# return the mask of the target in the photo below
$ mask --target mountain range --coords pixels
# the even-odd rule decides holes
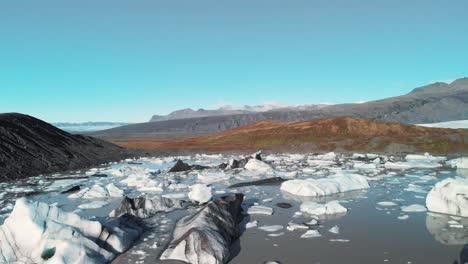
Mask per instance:
[[[279,108],[261,112],[254,112],[220,115],[221,114],[199,117],[188,117],[182,118],[183,114],[178,114],[179,119],[169,119],[152,122],[134,124],[96,132],[91,135],[106,138],[119,138],[149,136],[167,137],[186,136],[215,133],[229,129],[235,128],[266,119],[283,122],[293,122],[324,118],[345,116],[381,120],[379,121],[397,122],[409,124],[424,124],[468,119],[468,78],[462,78],[449,83],[439,82],[416,88],[404,95],[362,103],[328,105],[317,109],[307,110],[291,108]],[[198,112],[193,110],[183,112]],[[200,111],[206,112],[211,110]]]
[[[304,105],[292,106],[281,104],[262,104],[264,105],[244,106],[234,106],[230,105],[221,107],[217,109],[211,110],[202,109],[194,110],[190,108],[183,109],[174,111],[166,115],[153,115],[149,122],[154,122],[171,120],[215,116],[233,115],[242,114],[257,113],[273,111],[302,111],[315,110],[323,108],[329,106],[329,104],[312,104]]]

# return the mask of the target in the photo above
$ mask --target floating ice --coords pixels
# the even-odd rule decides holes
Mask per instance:
[[[245,226],[246,228],[247,229],[255,227],[258,225],[258,221],[257,220],[251,221],[245,224],[247,225]]]
[[[450,165],[455,168],[462,169],[468,169],[468,157],[462,157],[460,158],[451,160],[447,162]]]
[[[352,174],[340,174],[326,178],[318,179],[295,180],[291,180],[284,182],[281,186],[281,190],[285,191],[294,195],[303,196],[321,196],[350,191],[354,190],[365,189],[370,187],[365,177],[360,175]]]
[[[409,219],[409,216],[407,215],[403,215],[396,217],[400,220],[405,220]]]
[[[255,159],[249,159],[249,160],[245,166],[244,168],[249,171],[252,171],[258,173],[272,173],[273,171],[273,169],[266,163],[262,161]]]
[[[307,231],[299,237],[304,238],[315,238],[320,237],[322,236],[318,230],[309,230]]]
[[[289,222],[287,228],[287,230],[292,231],[302,229],[309,229],[309,227],[307,225],[295,223],[293,222]]]
[[[401,209],[404,212],[423,212],[427,211],[426,207],[422,205],[416,204],[411,204],[413,205],[406,206],[402,206]]]
[[[249,207],[247,211],[247,214],[251,215],[253,214],[257,214],[272,215],[273,213],[273,209],[270,207],[262,206],[258,205],[254,205],[254,206]]]
[[[379,202],[376,204],[380,206],[387,207],[395,206],[398,205],[394,202],[390,201],[381,201],[383,202]]]
[[[335,226],[329,229],[328,231],[331,233],[335,234],[339,234],[340,230],[338,226],[335,225]]]
[[[338,201],[331,201],[325,204],[321,204],[313,202],[305,202],[301,204],[300,209],[303,212],[312,215],[316,215],[318,216],[323,215],[327,215],[345,213],[347,212],[347,209],[341,205]]]
[[[208,183],[212,183],[216,182],[225,181],[229,180],[230,176],[225,173],[226,172],[219,170],[221,171],[205,171],[197,172],[197,177],[199,182],[207,184]]]
[[[123,195],[123,191],[118,188],[112,183],[109,184],[105,186],[103,186],[99,184],[95,184],[90,188],[85,188],[78,192],[67,196],[71,199],[81,198],[86,199],[103,198],[107,198],[122,197]]]
[[[281,225],[270,225],[268,226],[262,226],[258,227],[258,229],[268,232],[276,232],[285,228]]]
[[[433,156],[428,153],[426,153],[423,155],[410,154],[405,157],[405,159],[408,161],[420,161],[437,162],[441,162],[446,160],[446,157],[440,156]]]
[[[206,185],[202,184],[196,184],[192,186],[191,185],[191,190],[188,194],[188,197],[190,200],[198,202],[202,204],[207,202],[211,200],[212,196],[211,187],[207,187]]]
[[[372,170],[377,168],[376,164],[372,163],[367,163],[359,162],[355,162],[357,163],[353,163],[353,165],[354,169],[361,170]]]
[[[25,198],[17,199],[14,210],[5,221],[4,225],[0,227],[0,254],[2,262],[11,263],[102,263],[109,262],[115,257],[114,253],[121,253],[128,249],[135,239],[141,234],[142,230],[137,224],[132,225],[122,222],[118,219],[113,220],[108,225],[104,225],[99,222],[86,220],[75,214],[62,211],[57,207],[48,205],[44,203],[31,201]],[[107,244],[106,250],[100,246]]]
[[[466,217],[468,217],[468,179],[456,178],[449,178],[437,183],[428,194],[426,200],[426,206],[430,211],[435,212]]]

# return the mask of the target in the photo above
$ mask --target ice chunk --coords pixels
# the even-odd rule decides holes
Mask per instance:
[[[273,209],[270,207],[263,206],[257,205],[255,205],[248,208],[247,213],[250,215],[255,214],[259,214],[272,215],[273,213]]]
[[[352,174],[339,174],[327,178],[317,179],[295,180],[291,180],[284,182],[281,186],[281,190],[285,191],[294,195],[301,196],[322,196],[337,193],[369,188],[370,187],[365,177],[360,175]]]
[[[468,217],[468,179],[458,178],[449,178],[437,183],[431,190],[428,194],[426,200],[426,205],[429,211],[435,212],[466,217]]]
[[[255,227],[258,225],[258,221],[256,220],[246,223],[246,227],[245,225],[246,229],[247,229]]]
[[[293,222],[289,222],[287,228],[287,230],[292,231],[300,229],[309,229],[309,227],[307,225],[295,223]]]
[[[338,226],[335,225],[335,226],[329,229],[328,231],[331,233],[335,234],[339,234],[340,230]]]
[[[381,201],[383,202],[379,202],[376,204],[380,206],[387,207],[395,206],[398,205],[394,202],[390,201]]]
[[[259,173],[272,173],[273,171],[273,169],[266,163],[262,161],[255,159],[249,159],[249,160],[245,166],[244,168],[249,171],[253,171]]]
[[[197,172],[197,177],[199,182],[207,184],[208,183],[212,183],[216,182],[225,181],[229,180],[230,176],[228,175],[223,171],[203,171],[201,172]]]
[[[178,221],[174,230],[173,239],[166,250],[162,253],[161,258],[163,260],[169,259],[174,260],[180,260],[186,263],[199,264],[216,264],[227,263],[232,257],[230,249],[233,243],[237,240],[240,235],[239,223],[242,221],[241,206],[243,199],[243,194],[233,194],[229,196],[214,200],[197,212],[191,215],[186,216]]]
[[[315,238],[320,237],[322,236],[318,230],[310,230],[306,231],[303,235],[302,233],[301,238]]]
[[[359,162],[355,162],[357,163],[353,163],[353,165],[354,169],[361,170],[372,170],[377,168],[376,164],[372,163],[367,163]]]
[[[327,215],[345,213],[347,212],[347,209],[341,205],[338,201],[331,201],[325,204],[321,204],[313,202],[305,202],[301,204],[300,209],[301,211],[311,215],[316,215],[318,216],[323,215]]]
[[[426,153],[423,155],[410,154],[405,157],[405,159],[408,161],[421,161],[438,162],[445,161],[446,159],[446,157],[440,156],[433,156],[428,153]]]
[[[90,188],[85,188],[78,192],[67,196],[71,199],[81,198],[86,199],[103,198],[107,198],[122,197],[123,195],[123,191],[118,188],[112,183],[109,184],[105,186],[103,186],[99,184],[95,184]]]
[[[409,219],[409,216],[407,215],[403,215],[396,217],[400,220],[405,220]]]
[[[258,229],[268,232],[276,232],[283,229],[284,227],[281,225],[271,225],[269,226],[262,226],[258,227]]]
[[[174,210],[183,208],[184,206],[183,202],[179,200],[175,200],[167,198],[161,196],[147,197],[142,196],[137,198],[133,198],[125,197],[119,206],[110,213],[109,216],[114,217],[119,217],[123,215],[127,214],[141,218],[146,218],[150,217],[159,212],[169,212]]]
[[[423,212],[427,211],[426,207],[422,205],[416,204],[411,204],[413,205],[406,206],[402,206],[401,209],[404,212]]]
[[[193,201],[199,202],[201,204],[206,203],[211,200],[212,196],[211,187],[207,187],[206,185],[202,184],[196,184],[192,186],[191,185],[191,190],[188,194],[188,198]]]
[[[48,205],[44,203],[32,201],[25,198],[20,198],[16,202],[13,212],[5,221],[4,225],[0,227],[0,254],[2,262],[11,263],[104,263],[109,262],[115,257],[114,253],[121,253],[128,249],[133,242],[142,233],[141,223],[132,223],[119,219],[113,219],[103,225],[97,221],[86,220],[73,213],[64,212],[57,207]],[[107,245],[105,249],[100,246]]]
[[[455,168],[462,169],[468,169],[468,157],[462,157],[460,158],[451,160],[447,162],[450,165]]]

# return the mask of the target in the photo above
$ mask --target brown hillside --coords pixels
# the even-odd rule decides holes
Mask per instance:
[[[130,148],[149,150],[168,151],[174,150],[181,151],[227,151],[265,149],[280,151],[327,151],[331,150],[352,151],[405,152],[421,152],[428,151],[436,153],[468,153],[468,130],[462,129],[450,129],[430,128],[398,123],[390,123],[366,119],[346,117],[338,117],[300,122],[283,123],[269,120],[257,122],[252,124],[214,134],[188,138],[167,140],[149,139],[132,139],[115,141],[114,143]]]

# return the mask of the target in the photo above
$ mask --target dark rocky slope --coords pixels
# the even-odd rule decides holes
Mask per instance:
[[[156,136],[168,137],[215,133],[229,129],[235,128],[266,119],[283,122],[295,122],[322,118],[346,116],[373,119],[389,122],[398,122],[410,124],[416,124],[442,122],[447,121],[468,119],[468,78],[461,78],[449,84],[445,83],[436,83],[415,89],[408,94],[360,104],[344,104],[334,105],[310,111],[287,110],[242,114],[204,117],[173,120],[135,124],[93,133],[94,136],[114,139],[119,138]]]
[[[16,113],[0,114],[0,181],[22,178],[35,175],[78,169],[91,166],[96,166],[106,162],[119,160],[127,157],[131,155],[130,151],[105,141],[86,136],[78,135],[73,135],[59,129],[45,122],[30,116]]]

